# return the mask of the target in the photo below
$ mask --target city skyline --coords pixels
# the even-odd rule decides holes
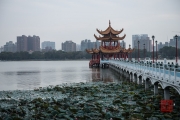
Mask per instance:
[[[40,36],[42,41],[52,41],[56,42],[56,49],[59,50],[61,49],[61,43],[66,40],[72,40],[76,43],[80,44],[81,40],[88,39],[92,41],[96,41],[93,35],[96,33],[96,28],[103,30],[108,26],[109,19],[113,28],[119,30],[124,28],[123,34],[126,34],[126,38],[124,40],[127,48],[130,43],[132,46],[132,35],[137,34],[148,34],[151,40],[151,35],[155,35],[155,40],[163,43],[168,41],[176,34],[180,35],[180,25],[179,23],[180,19],[180,15],[179,0],[169,1],[171,0],[158,0],[146,1],[140,0],[134,1],[132,0],[128,1],[114,0],[110,1],[106,0],[101,0],[97,1],[93,0],[89,0],[85,1],[81,0],[73,1],[67,1],[47,0],[39,1],[31,0],[33,1],[23,0],[0,0],[0,35],[1,39],[0,42],[0,46],[3,46],[6,42],[11,41],[16,42],[16,36],[24,34],[27,35],[36,35]],[[164,6],[160,6],[161,3]]]

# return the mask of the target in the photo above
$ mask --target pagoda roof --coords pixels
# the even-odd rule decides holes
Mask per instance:
[[[95,54],[99,53],[99,49],[95,48],[96,49],[86,49],[86,52],[90,54]]]
[[[98,40],[105,40],[105,41],[109,40],[107,41],[111,40],[118,41],[119,40],[123,40],[126,36],[126,35],[125,33],[123,37],[115,37],[111,36],[111,33],[109,37],[99,37],[101,36],[97,37],[94,33],[94,37]]]
[[[96,39],[97,40],[110,41],[114,41],[123,40],[126,36],[126,34],[123,35],[125,36],[120,37],[116,35],[120,34],[123,30],[123,27],[120,31],[114,30],[111,26],[110,20],[109,22],[109,26],[105,31],[101,31],[97,29],[97,32],[103,36],[104,37],[99,36],[99,37],[94,34],[94,36]]]
[[[135,50],[130,48],[129,48],[127,49],[123,49],[122,52],[127,53],[131,53]]]
[[[99,34],[104,35],[111,33],[116,35],[120,34],[123,30],[123,27],[119,32],[118,30],[114,30],[111,26],[110,20],[109,22],[109,26],[105,31],[101,31],[97,29],[96,29]]]
[[[100,50],[96,48],[91,50],[94,52],[92,53],[99,53]]]
[[[86,49],[86,52],[92,54],[93,54],[93,51],[89,49]]]
[[[104,53],[116,53],[120,52],[122,48],[120,48],[122,47],[118,45],[116,48],[112,49],[105,48],[102,46],[100,46],[100,51]]]

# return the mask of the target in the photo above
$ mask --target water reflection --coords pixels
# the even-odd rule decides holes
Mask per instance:
[[[29,89],[33,89],[39,87],[41,83],[40,75],[41,71],[18,71],[16,72],[17,88],[18,88],[26,90]]]
[[[88,62],[90,61],[26,61],[22,62],[0,62],[0,91],[3,90],[13,90],[20,89],[18,90],[27,89],[32,89],[40,87],[46,87],[50,85],[56,85],[64,83],[70,83],[89,82],[94,82],[98,81],[109,82],[118,82],[119,80],[118,76],[114,75],[115,73],[111,70],[109,69],[91,68],[88,67]]]
[[[19,71],[15,73],[18,75],[25,75],[36,74],[40,73],[40,71]]]
[[[92,82],[96,82],[101,81],[105,83],[108,82],[115,82],[119,81],[118,76],[114,76],[113,74],[115,74],[109,69],[94,68],[92,68]]]
[[[100,74],[100,69],[98,68],[92,68],[92,82],[96,82],[101,81]]]

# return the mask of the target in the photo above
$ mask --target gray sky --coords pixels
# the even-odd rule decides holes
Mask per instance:
[[[71,40],[76,43],[80,45],[81,40],[88,39],[95,41],[93,34],[99,35],[95,29],[105,30],[108,26],[110,19],[111,21],[111,26],[116,30],[124,29],[123,33],[118,36],[126,35],[125,41],[127,45],[132,44],[132,34],[147,34],[150,36],[155,35],[155,40],[163,42],[167,41],[171,38],[176,34],[180,35],[180,0],[0,0],[0,46],[3,46],[6,42],[11,41],[16,42],[16,37],[23,35],[36,35],[40,37],[41,42],[46,41],[52,41],[56,42],[56,48],[57,50],[61,49],[61,43],[67,40]],[[176,31],[178,32],[171,32]]]

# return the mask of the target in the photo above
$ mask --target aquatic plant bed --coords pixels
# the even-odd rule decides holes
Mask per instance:
[[[175,119],[179,120],[179,113],[176,109],[171,113],[160,113],[160,100],[163,98],[160,95],[154,96],[152,91],[144,91],[144,87],[141,85],[136,85],[138,84],[123,82],[125,83],[107,83],[97,82],[95,83],[84,83],[64,84],[55,86],[51,86],[43,88],[39,88],[34,90],[26,90],[4,91],[0,91],[0,120],[26,120],[33,119],[31,120],[40,119],[46,120],[55,119],[67,119],[71,120],[76,119],[80,120],[84,119],[88,120],[89,119],[93,120],[102,119],[110,119],[117,120],[115,119],[124,120],[142,120],[147,119],[151,120],[170,119]]]

